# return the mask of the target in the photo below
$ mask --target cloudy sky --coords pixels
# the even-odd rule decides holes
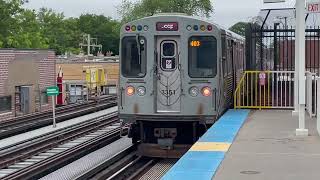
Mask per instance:
[[[38,9],[42,7],[46,7],[51,8],[59,12],[63,12],[67,17],[75,17],[80,15],[84,13],[88,13],[103,14],[109,16],[113,18],[118,19],[117,8],[120,4],[122,0],[29,0],[30,1],[26,6],[27,8]],[[216,23],[221,25],[225,27],[229,27],[235,23],[239,21],[247,21],[254,16],[257,16],[260,10],[260,9],[278,7],[287,7],[293,5],[292,0],[286,0],[290,1],[284,4],[280,4],[264,5],[262,0],[212,0],[214,7],[214,12],[211,18]]]

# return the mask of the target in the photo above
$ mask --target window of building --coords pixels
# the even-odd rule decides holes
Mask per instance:
[[[3,112],[10,112],[12,107],[12,97],[10,96],[4,96],[0,97],[0,113]]]
[[[215,37],[211,36],[194,36],[190,38],[189,39],[189,76],[193,78],[211,78],[216,76],[217,72],[217,41]]]
[[[122,55],[121,60],[121,65],[122,75],[126,77],[139,78],[144,77],[146,74],[146,51],[146,41],[144,37],[128,36],[130,37],[125,37],[122,39],[121,52]]]

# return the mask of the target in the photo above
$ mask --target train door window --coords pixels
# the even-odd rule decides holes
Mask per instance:
[[[175,41],[163,41],[161,44],[161,68],[164,70],[171,71],[176,69],[177,61],[176,55],[177,51],[177,46]]]
[[[217,40],[215,37],[211,36],[193,36],[189,38],[189,56],[188,54],[189,60],[189,76],[193,78],[211,78],[216,76],[217,72]]]
[[[122,75],[126,77],[141,78],[145,76],[146,74],[146,51],[147,53],[146,46],[146,40],[144,37],[128,36],[130,37],[125,37],[122,39],[121,50],[121,56],[122,54],[121,61],[121,65]]]
[[[2,96],[4,97],[0,97],[0,113],[5,112],[10,112],[12,107],[12,100],[11,96]]]
[[[223,76],[225,77],[227,74],[227,51],[226,36],[224,35],[222,35],[222,64]]]
[[[233,70],[232,66],[233,54],[233,44],[231,40],[228,40],[228,61],[227,59],[228,72],[227,70],[228,74],[231,74],[232,72],[232,68]]]

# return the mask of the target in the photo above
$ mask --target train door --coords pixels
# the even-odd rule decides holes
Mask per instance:
[[[156,89],[157,94],[156,98],[156,109],[157,113],[179,113],[181,110],[181,77],[179,61],[180,47],[180,37],[158,37],[156,45],[157,57],[157,80],[156,84],[157,90]]]

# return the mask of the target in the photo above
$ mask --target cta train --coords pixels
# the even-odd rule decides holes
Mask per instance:
[[[120,51],[119,105],[119,116],[123,123],[130,125],[129,135],[135,143],[139,143],[139,152],[145,156],[175,158],[180,156],[187,151],[219,117],[228,108],[232,105],[233,92],[245,67],[245,39],[234,33],[228,31],[215,24],[182,14],[159,14],[127,23],[121,28]]]

